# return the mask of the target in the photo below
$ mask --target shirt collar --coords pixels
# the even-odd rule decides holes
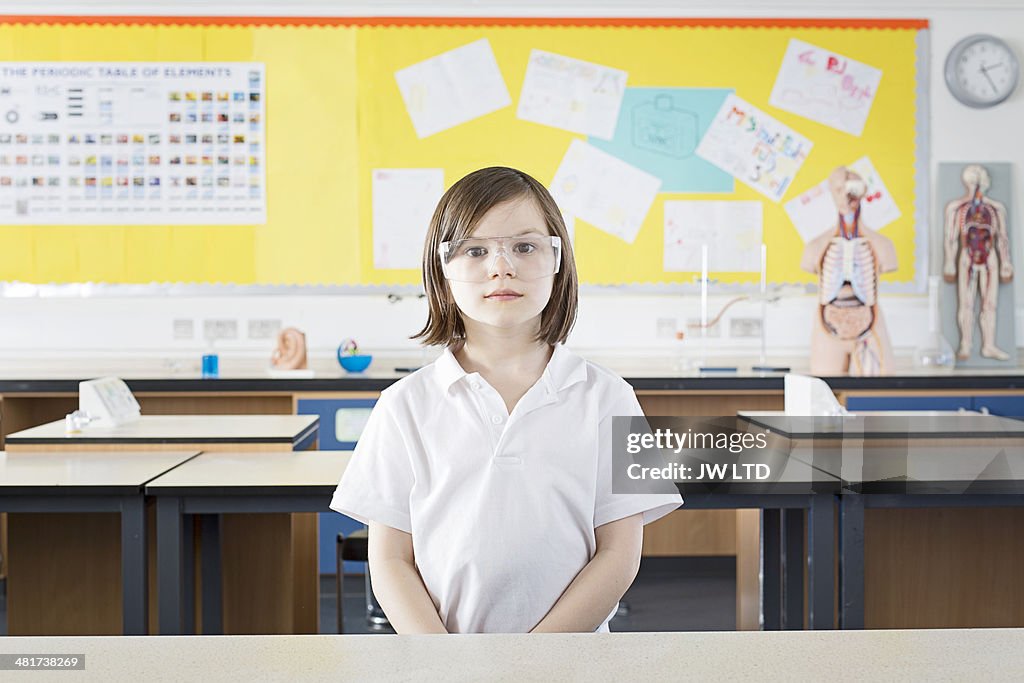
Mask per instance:
[[[587,375],[586,361],[581,357],[568,349],[562,344],[556,344],[541,379],[551,389],[557,392],[586,379]],[[456,359],[450,348],[446,348],[434,363],[435,378],[442,390],[448,392],[455,383],[468,375]]]
[[[586,380],[587,374],[586,361],[582,358],[561,344],[556,344],[551,357],[544,373],[550,383],[551,388],[556,391],[560,391],[575,383]]]
[[[467,374],[455,358],[450,347],[446,347],[443,352],[434,362],[434,370],[435,378],[443,392],[448,392],[453,384],[467,375]]]

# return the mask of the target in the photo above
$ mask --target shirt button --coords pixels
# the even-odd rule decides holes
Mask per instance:
[[[478,392],[481,388],[481,384],[477,383],[473,383],[472,386],[474,390],[478,390]]]
[[[492,423],[496,425],[500,424],[503,422],[503,418],[501,416],[495,415],[491,418]]]

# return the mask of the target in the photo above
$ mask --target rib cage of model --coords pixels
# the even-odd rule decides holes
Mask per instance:
[[[1009,354],[996,345],[997,308],[999,284],[1012,281],[1013,268],[1010,256],[1006,209],[1003,204],[987,196],[991,183],[988,171],[981,165],[971,164],[964,167],[960,176],[967,194],[947,203],[944,214],[944,277],[947,282],[956,283],[958,296],[957,317],[960,339],[957,357],[962,360],[970,358],[972,351],[976,300],[980,299],[980,309],[977,316],[981,339],[980,356],[1001,361],[1009,360]]]
[[[878,301],[879,274],[897,269],[896,250],[891,240],[866,226],[861,219],[861,203],[866,193],[866,183],[858,174],[844,167],[837,167],[829,177],[828,183],[838,213],[836,223],[806,245],[801,263],[803,269],[819,276],[819,290],[817,310],[812,325],[810,368],[812,374],[828,376],[847,374],[858,376],[873,376],[892,373],[892,348]]]

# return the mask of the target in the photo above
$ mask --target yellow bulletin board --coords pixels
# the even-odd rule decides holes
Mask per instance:
[[[814,147],[780,202],[773,201],[738,181],[728,193],[659,192],[631,244],[577,219],[574,244],[582,284],[668,284],[693,282],[694,272],[666,272],[663,266],[663,209],[666,199],[761,201],[770,280],[777,282],[811,281],[798,267],[803,241],[782,205],[821,182],[836,166],[869,156],[901,213],[883,232],[894,242],[901,267],[884,278],[893,284],[917,281],[925,251],[920,217],[923,148],[918,129],[924,101],[918,80],[926,21],[594,19],[320,19],[97,17],[0,17],[0,61],[262,62],[266,70],[266,150],[267,222],[261,225],[203,226],[0,225],[0,281],[36,283],[163,283],[259,285],[416,285],[420,280],[419,270],[374,268],[371,172],[381,168],[441,168],[446,188],[471,170],[490,165],[514,165],[549,185],[572,139],[586,136],[516,118],[516,106],[531,50],[538,49],[625,70],[629,88],[725,88],[814,142]],[[508,106],[424,138],[417,136],[395,80],[396,71],[486,37],[512,99]],[[883,75],[862,134],[853,135],[768,105],[770,94],[789,41],[795,38],[880,69]],[[758,273],[716,273],[720,282],[757,282]]]

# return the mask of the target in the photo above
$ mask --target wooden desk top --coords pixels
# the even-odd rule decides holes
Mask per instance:
[[[124,493],[138,492],[145,483],[198,455],[197,451],[97,452],[83,452],[63,451],[50,453],[0,453],[0,495],[39,495],[96,493],[99,488],[109,492],[122,489]]]
[[[352,456],[351,451],[286,451],[282,452],[218,452],[204,453],[179,467],[157,477],[146,485],[146,495],[169,495],[202,494],[204,490],[216,488],[218,492],[287,494],[298,492],[332,494]]]
[[[0,639],[0,653],[84,655],[84,671],[73,674],[74,680],[108,681],[251,680],[367,681],[426,680],[465,681],[539,681],[722,680],[790,681],[795,680],[1016,680],[1024,669],[1024,629],[940,629],[924,630],[729,632],[423,636],[345,635],[75,637],[9,637]]]
[[[212,443],[298,443],[317,429],[319,416],[311,415],[144,415],[135,421],[109,428],[87,427],[76,434],[66,434],[64,421],[60,420],[10,434],[4,439],[7,445],[52,444],[56,445],[109,443],[122,444],[180,443],[187,444]]]

